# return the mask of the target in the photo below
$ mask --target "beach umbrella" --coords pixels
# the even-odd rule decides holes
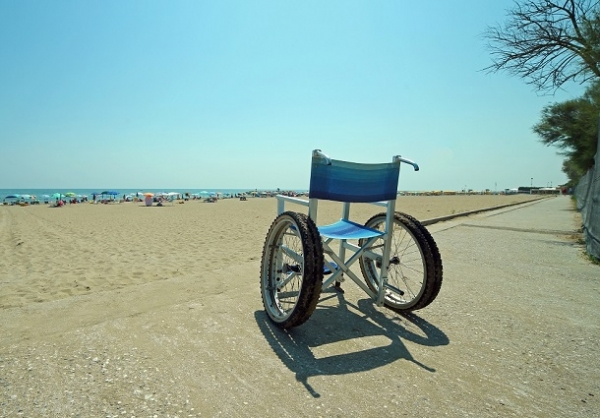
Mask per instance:
[[[18,199],[22,196],[18,194],[11,194],[13,195],[9,195],[4,198],[6,199]]]
[[[100,193],[99,194],[99,195],[108,196],[115,196],[119,194],[117,191],[104,191]]]
[[[144,196],[149,197],[153,197],[154,195],[154,194],[150,192],[147,192],[143,194]]]
[[[27,199],[28,200],[32,198],[32,196],[27,194],[25,194],[21,195],[22,200],[23,199]]]
[[[69,197],[74,197],[77,195],[73,192],[68,192],[64,194],[66,195],[64,196]]]
[[[58,193],[54,193],[51,197],[51,198],[56,199],[61,199],[66,196],[65,195]]]

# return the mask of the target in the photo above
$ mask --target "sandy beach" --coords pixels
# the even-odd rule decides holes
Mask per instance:
[[[150,282],[213,272],[216,274],[228,265],[260,260],[263,240],[270,224],[276,216],[276,200],[272,198],[252,198],[246,201],[227,199],[212,203],[192,201],[147,207],[142,203],[78,204],[57,208],[40,205],[25,207],[0,205],[0,309],[12,308],[70,297],[138,285]],[[527,195],[493,196],[414,196],[398,197],[397,209],[422,220],[484,208],[490,208],[529,200],[535,198]],[[339,204],[326,202],[320,205],[320,224],[337,220],[341,213]],[[353,207],[353,219],[363,222],[382,209],[372,205],[357,205]],[[303,211],[303,207],[291,205],[285,209]],[[213,284],[218,287],[220,279]]]
[[[482,228],[464,228],[464,237],[455,243],[444,234],[441,249],[450,284],[422,314],[403,317],[373,306],[361,291],[349,287],[343,299],[327,290],[310,322],[286,334],[272,329],[262,310],[259,287],[259,266],[264,236],[277,211],[274,198],[256,198],[244,202],[232,199],[209,204],[195,201],[150,208],[140,203],[68,205],[62,208],[1,206],[0,214],[0,416],[85,417],[310,416],[435,416],[447,411],[450,416],[561,416],[535,409],[552,402],[555,393],[546,394],[548,385],[568,398],[564,410],[594,411],[599,388],[593,376],[573,375],[580,369],[562,370],[563,357],[572,355],[587,342],[585,355],[598,343],[573,329],[564,341],[551,338],[552,329],[561,319],[529,323],[537,318],[517,299],[503,294],[502,266],[490,267],[490,275],[481,277],[476,289],[461,280],[463,271],[482,259],[461,259],[460,246],[477,255],[478,241],[468,238]],[[397,208],[422,220],[531,200],[532,196],[455,196],[399,197]],[[332,203],[320,206],[321,222],[339,218],[339,206]],[[379,209],[368,205],[356,206],[355,219],[364,221]],[[504,310],[504,306],[521,313],[530,335]],[[542,265],[533,264],[536,273],[522,272],[541,284],[545,276]],[[541,340],[550,342],[540,348],[545,358],[531,357],[531,350]],[[495,275],[500,278],[488,295],[486,286]],[[573,379],[580,381],[577,394],[567,383]],[[375,402],[378,390],[385,391],[385,401]],[[475,304],[473,292],[488,302]],[[512,381],[510,387],[501,380],[505,372]],[[483,355],[489,342],[495,350]],[[512,234],[500,228],[497,234]]]

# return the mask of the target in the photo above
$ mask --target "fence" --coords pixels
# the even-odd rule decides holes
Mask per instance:
[[[584,238],[585,238],[587,252],[600,261],[600,119],[599,121],[598,145],[595,158],[595,165],[580,180],[575,190],[575,195],[577,202],[577,208],[582,214]]]

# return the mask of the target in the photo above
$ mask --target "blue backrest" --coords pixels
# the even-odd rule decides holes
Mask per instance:
[[[392,200],[396,200],[400,165],[399,159],[389,163],[367,164],[328,159],[313,155],[312,162],[309,196],[311,198],[329,200],[341,202],[372,202]]]

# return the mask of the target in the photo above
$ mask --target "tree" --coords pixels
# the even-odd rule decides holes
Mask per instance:
[[[563,171],[574,186],[579,180],[594,164],[594,159],[597,149],[598,128],[600,109],[600,80],[592,83],[581,98],[553,104],[546,107],[542,110],[541,121],[533,127],[534,132],[541,137],[541,142],[549,146],[557,146],[566,157],[563,163]]]
[[[515,2],[514,8],[508,11],[508,22],[504,25],[489,27],[484,34],[491,52],[493,64],[484,69],[490,72],[506,71],[525,79],[526,83],[535,86],[538,91],[555,91],[568,81],[573,81],[583,83],[600,78],[600,0],[521,0]]]

